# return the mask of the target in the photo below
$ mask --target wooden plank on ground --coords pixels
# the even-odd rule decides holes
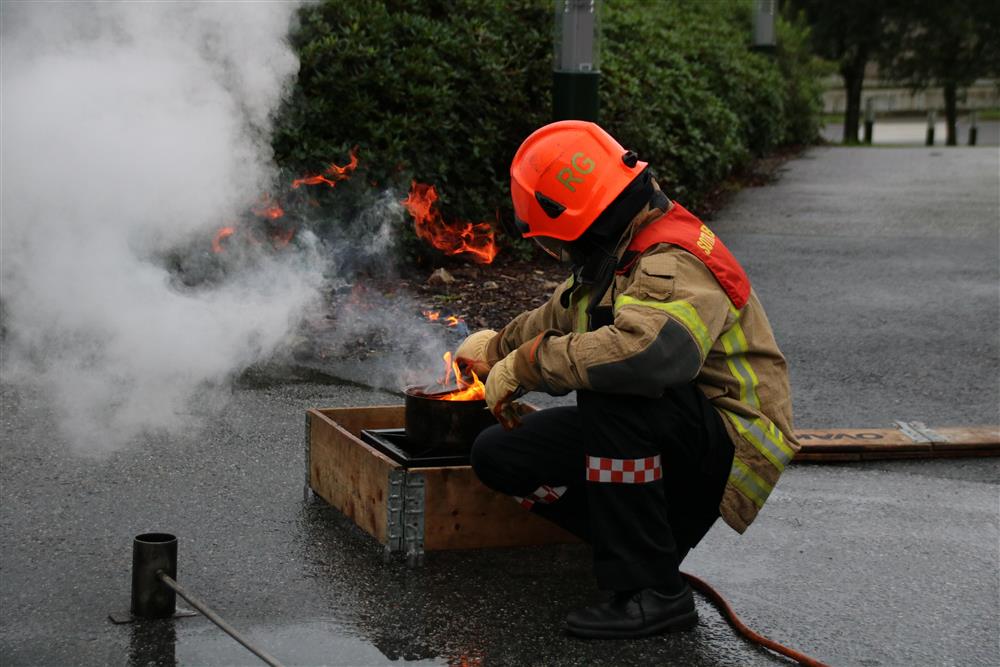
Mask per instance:
[[[524,509],[510,497],[491,490],[483,485],[469,466],[457,466],[413,470],[425,476],[424,550],[432,550],[519,546],[520,545],[576,542],[575,537],[548,521]]]
[[[863,458],[860,452],[813,451],[803,448],[794,456],[793,463],[812,462],[836,462],[859,461]]]
[[[849,429],[805,429],[796,431],[796,437],[802,446],[802,452],[871,452],[894,451],[930,451],[932,445],[927,442],[915,442],[897,429],[857,428]]]
[[[934,451],[947,452],[969,450],[980,450],[991,451],[1000,449],[1000,426],[973,426],[971,427],[941,427],[929,429],[933,434],[940,435],[942,439],[934,439],[933,446]]]
[[[795,458],[795,462],[805,462],[898,459],[908,459],[984,456],[1000,456],[1000,426],[972,426],[968,427],[943,427],[926,429],[927,433],[941,437],[930,441],[915,441],[898,429],[806,429],[795,432],[803,447]]]

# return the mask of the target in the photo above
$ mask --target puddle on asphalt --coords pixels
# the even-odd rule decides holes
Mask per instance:
[[[398,653],[391,641],[382,649],[351,634],[350,630],[334,622],[316,621],[278,627],[243,627],[236,621],[237,628],[256,646],[269,653],[286,666],[301,665],[339,667],[366,665],[448,665],[450,661],[429,654],[425,657]],[[236,641],[205,619],[186,619],[159,627],[155,633],[145,632],[134,633],[130,647],[128,666],[150,665],[180,667],[191,665],[254,665],[263,663]]]

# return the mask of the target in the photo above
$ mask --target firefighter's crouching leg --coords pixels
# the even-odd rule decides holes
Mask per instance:
[[[585,477],[590,512],[595,574],[601,589],[620,591],[651,588],[673,592],[684,588],[678,570],[679,554],[668,518],[668,510],[663,481],[662,433],[651,427],[650,414],[663,407],[661,399],[646,399],[642,397],[579,391],[578,400],[586,440]]]
[[[583,483],[583,434],[578,408],[573,406],[546,409],[523,416],[521,426],[510,431],[494,426],[484,431],[475,441],[471,455],[471,464],[479,479],[490,488],[510,496],[524,507],[556,523],[584,540],[589,540],[590,523],[587,516],[585,491]]]

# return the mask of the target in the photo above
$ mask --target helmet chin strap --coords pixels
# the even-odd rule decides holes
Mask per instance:
[[[656,192],[653,186],[651,173],[647,168],[614,200],[579,239],[566,246],[573,264],[574,286],[562,295],[568,306],[569,295],[581,286],[589,287],[590,295],[587,312],[591,317],[613,280],[619,259],[615,253],[631,222],[653,198]]]

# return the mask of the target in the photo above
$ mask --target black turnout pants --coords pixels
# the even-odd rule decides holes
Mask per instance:
[[[578,390],[576,406],[549,408],[526,416],[521,426],[508,432],[496,425],[481,433],[472,448],[472,465],[479,478],[491,488],[514,497],[532,511],[560,525],[592,545],[597,582],[601,589],[620,591],[651,587],[677,591],[682,585],[678,569],[687,552],[700,541],[719,515],[718,507],[733,459],[733,447],[719,414],[694,384],[673,388],[657,399]]]

